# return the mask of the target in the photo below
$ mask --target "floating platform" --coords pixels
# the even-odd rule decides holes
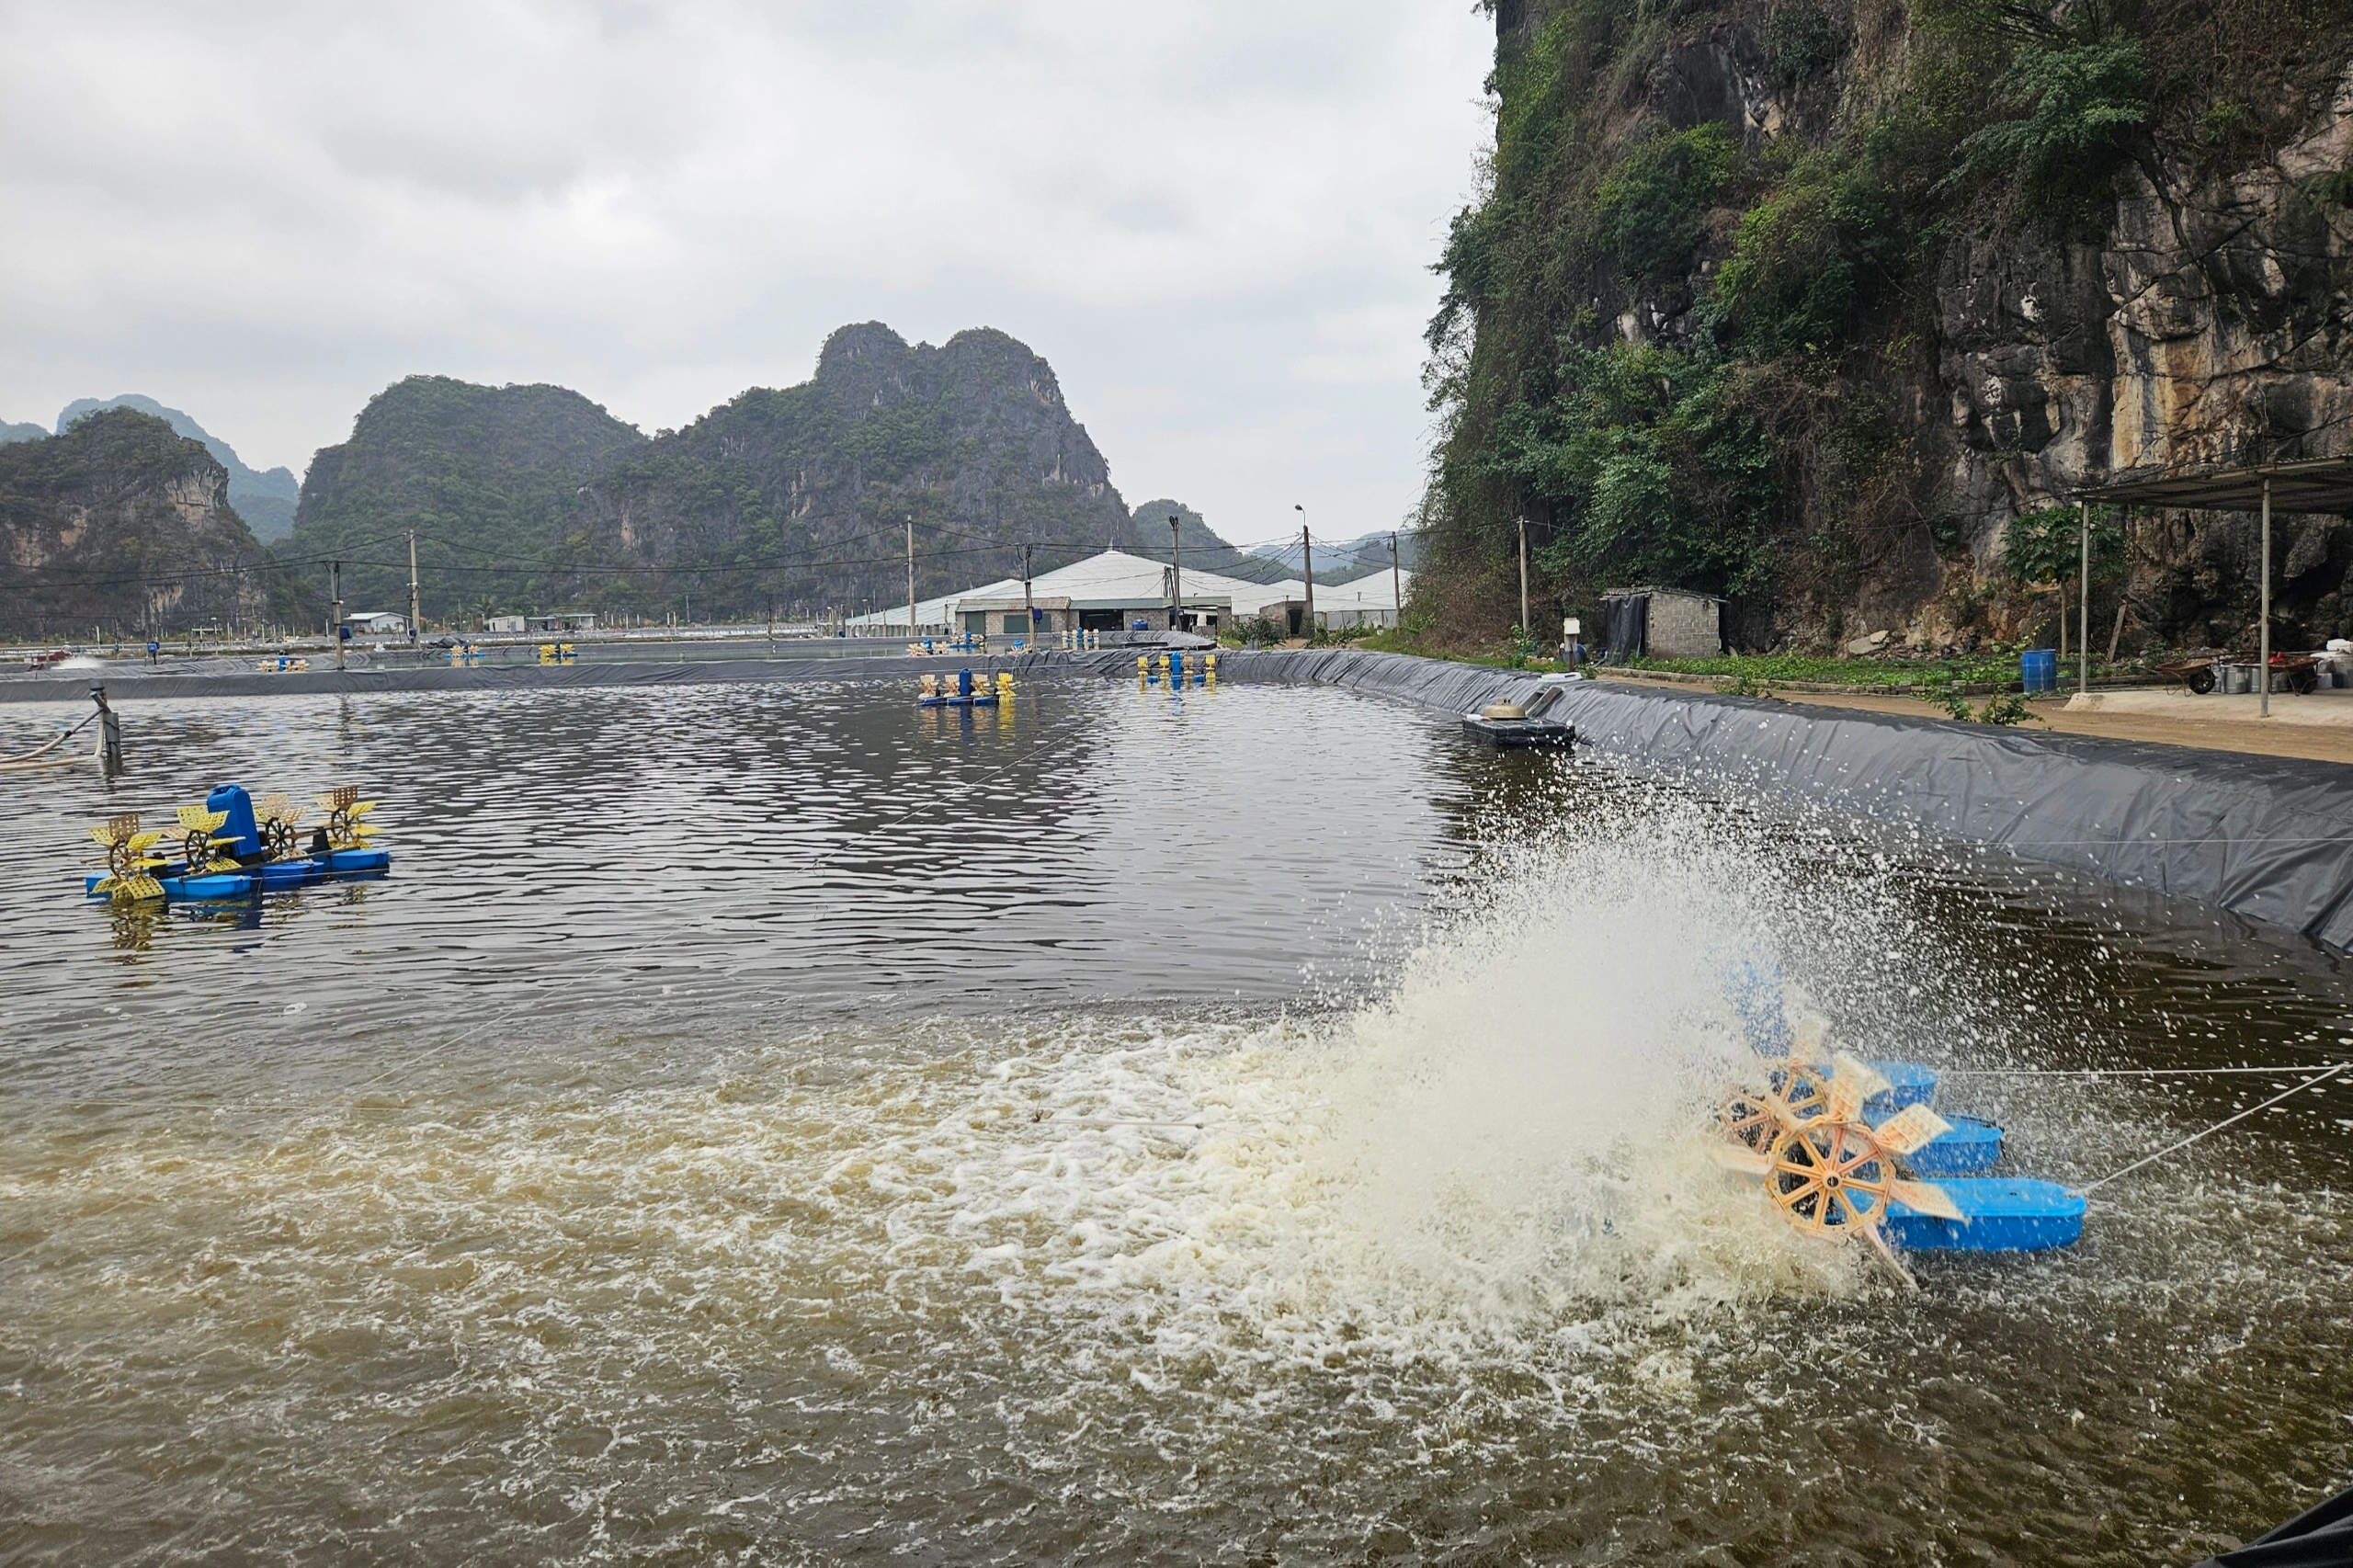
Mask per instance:
[[[1576,733],[1573,723],[1542,718],[1488,718],[1479,714],[1466,714],[1461,722],[1465,738],[1501,749],[1568,749],[1574,746]]]
[[[195,876],[160,872],[154,878],[167,902],[210,902],[242,899],[259,892],[286,891],[326,880],[388,875],[391,863],[390,851],[380,848],[330,850],[327,855],[259,863],[232,871],[209,872]],[[97,900],[108,896],[97,891],[107,873],[97,872],[85,875],[85,895]]]
[[[253,893],[257,879],[248,871],[213,872],[192,876],[158,875],[155,879],[165,900],[172,902],[198,902],[242,899]],[[109,895],[97,892],[98,883],[107,879],[104,872],[85,876],[85,897],[104,900]]]
[[[1898,1247],[1917,1251],[2036,1252],[2073,1246],[2081,1237],[2087,1201],[2084,1195],[2053,1182],[2015,1177],[1967,1176],[1938,1179],[1938,1184],[1965,1217],[1961,1222],[1923,1214],[1892,1202],[1882,1224],[1887,1240]]]

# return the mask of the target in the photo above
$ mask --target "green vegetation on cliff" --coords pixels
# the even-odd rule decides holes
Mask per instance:
[[[914,526],[919,597],[1018,573],[1025,541],[1040,572],[1130,539],[1131,521],[1097,449],[1066,407],[1051,366],[1025,345],[993,328],[962,331],[942,345],[909,344],[880,322],[839,328],[825,342],[813,380],[787,389],[753,389],[609,469],[584,496],[574,521],[587,551],[575,590],[582,602],[650,612],[693,598],[699,614],[757,618],[771,606],[789,617],[884,608],[905,602],[905,528]]]
[[[407,535],[416,530],[420,568],[437,585],[427,616],[449,617],[464,607],[529,599],[564,553],[578,489],[619,456],[647,445],[643,435],[574,392],[549,385],[478,386],[444,377],[415,376],[377,393],[358,415],[349,440],[317,452],[303,483],[290,552],[317,561],[343,559],[343,596],[347,610],[406,610]],[[309,568],[324,589],[325,570]]]
[[[1482,199],[1456,219],[1440,265],[1448,288],[1430,331],[1430,390],[1446,426],[1426,508],[1433,558],[1417,591],[1417,619],[1443,642],[1495,642],[1517,616],[1518,520],[1529,520],[1541,612],[1594,606],[1601,590],[1649,581],[1729,595],[1739,640],[1835,639],[1850,615],[1908,616],[1999,554],[1999,529],[2108,461],[2109,315],[2174,258],[2103,253],[2121,199],[2142,191],[2159,210],[2194,214],[2205,183],[2328,124],[2353,23],[2322,0],[2118,0],[2048,7],[2014,0],[1921,0],[1907,10],[1866,0],[1497,0],[1496,142]],[[2299,283],[2288,310],[2252,301],[2249,319],[2309,318],[2245,358],[2320,385],[2266,405],[2325,441],[2352,356],[2328,327],[2353,229],[2324,211],[2305,239],[2318,282]],[[2234,351],[2239,281],[2193,244],[2181,293],[2218,304],[2168,333],[2204,332]],[[1963,637],[1982,598],[1938,624]],[[2353,179],[2347,171],[2313,199],[2342,203]],[[2219,410],[2200,437],[2238,438]]]
[[[227,472],[199,442],[180,437],[162,420],[132,410],[112,409],[84,416],[56,437],[0,444],[0,635],[80,640],[92,634],[131,640],[201,626],[248,627],[263,622],[306,623],[313,608],[226,502]]]
[[[228,472],[228,501],[258,539],[266,542],[283,539],[290,533],[300,488],[291,472],[282,467],[257,472],[244,462],[230,444],[208,431],[188,414],[141,394],[123,394],[108,400],[81,399],[68,404],[60,414],[55,427],[60,434],[83,416],[108,408],[128,408],[164,420],[178,435],[200,442]]]

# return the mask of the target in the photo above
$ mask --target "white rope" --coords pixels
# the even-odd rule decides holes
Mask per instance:
[[[1939,1077],[2162,1077],[2241,1074],[2279,1076],[2338,1071],[2353,1066],[2353,1062],[2331,1063],[2303,1063],[2277,1066],[2246,1066],[2188,1068],[2094,1068],[2074,1069],[2044,1068],[2031,1069],[2018,1068],[1938,1069]]]
[[[2353,1066],[2353,1062],[2343,1062],[2331,1067],[2272,1097],[2239,1112],[2086,1185],[2082,1191],[2087,1194],[2109,1183],[2188,1146],[2211,1135],[2307,1089],[2312,1088]]]

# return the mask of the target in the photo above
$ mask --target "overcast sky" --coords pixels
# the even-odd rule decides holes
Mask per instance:
[[[1173,494],[1236,541],[1279,533],[1301,501],[1332,537],[1395,525],[1415,501],[1427,444],[1420,334],[1438,293],[1428,267],[1475,177],[1492,24],[1466,0],[789,0],[634,5],[537,0],[373,5],[0,0],[0,418],[50,423],[70,399],[139,391],[187,410],[256,467],[305,468],[313,449],[343,439],[365,398],[406,373],[570,385],[649,431],[679,425],[746,386],[804,381],[830,328],[871,318],[936,344],[965,325],[999,326],[1047,357],[1131,503]]]

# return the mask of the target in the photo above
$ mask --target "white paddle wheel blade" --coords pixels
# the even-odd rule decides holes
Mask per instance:
[[[1939,1219],[1966,1223],[1967,1218],[1946,1190],[1935,1183],[1899,1178],[1890,1184],[1889,1195],[1893,1199],[1919,1213]]]
[[[1919,1289],[1917,1281],[1881,1233],[1876,1224],[1865,1227],[1864,1233],[1881,1260],[1891,1270],[1905,1289],[1915,1290]]]
[[[1848,1053],[1841,1052],[1836,1056],[1829,1085],[1830,1113],[1834,1119],[1847,1121],[1859,1119],[1864,1104],[1875,1096],[1886,1092],[1891,1086],[1886,1079],[1865,1062]]]
[[[1909,1156],[1950,1131],[1952,1125],[1926,1104],[1915,1104],[1877,1125],[1876,1131],[1881,1142],[1893,1153],[1900,1156]]]
[[[1741,1174],[1763,1177],[1769,1175],[1773,1169],[1773,1159],[1768,1154],[1733,1144],[1717,1144],[1711,1151],[1714,1161],[1721,1168]]]

